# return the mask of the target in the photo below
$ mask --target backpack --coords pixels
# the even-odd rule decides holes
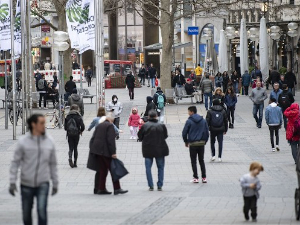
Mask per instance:
[[[67,124],[67,135],[70,136],[77,136],[79,134],[79,130],[76,122],[74,118],[70,118]]]
[[[217,111],[211,110],[211,126],[215,128],[221,128],[223,126],[223,122],[224,120],[222,111]]]
[[[43,90],[45,87],[45,80],[44,79],[40,79],[38,82],[38,89]]]
[[[282,93],[281,98],[281,104],[282,108],[286,109],[286,108],[290,107],[291,103],[288,93]]]
[[[164,98],[162,94],[156,94],[158,95],[157,104],[157,108],[159,109],[163,109],[164,107],[164,102],[165,104]]]

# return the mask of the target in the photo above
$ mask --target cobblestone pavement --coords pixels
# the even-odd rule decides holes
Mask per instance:
[[[136,98],[131,102],[125,89],[113,90],[107,90],[106,95],[109,100],[112,94],[117,94],[125,106],[121,121],[121,128],[125,130],[117,144],[118,157],[123,160],[130,174],[121,180],[122,187],[129,190],[128,194],[120,196],[96,196],[92,194],[94,177],[94,172],[86,169],[88,150],[88,142],[93,132],[84,132],[79,145],[79,166],[76,170],[69,167],[67,154],[68,148],[64,131],[57,129],[47,131],[56,139],[60,183],[58,196],[49,197],[49,224],[59,225],[88,224],[245,224],[242,212],[243,201],[238,179],[247,172],[250,161],[259,161],[265,166],[265,172],[261,173],[260,177],[262,184],[261,197],[258,201],[258,224],[296,224],[294,213],[294,192],[297,185],[295,169],[290,148],[286,142],[284,130],[280,130],[280,143],[281,151],[272,153],[269,141],[269,131],[264,123],[262,129],[257,129],[251,114],[252,106],[249,99],[244,96],[239,96],[236,112],[236,118],[235,129],[229,131],[224,140],[223,163],[210,162],[210,145],[206,146],[205,158],[207,170],[208,184],[194,184],[189,182],[192,178],[192,174],[188,150],[182,142],[181,133],[184,124],[187,118],[187,109],[190,99],[180,101],[179,105],[167,105],[166,110],[166,122],[169,134],[168,142],[170,149],[170,156],[166,157],[165,178],[165,184],[162,192],[148,192],[143,159],[141,152],[141,143],[129,139],[129,130],[126,124],[131,107],[136,106],[141,113],[145,108],[145,97],[150,94],[150,88],[145,87],[135,90]],[[12,141],[12,128],[10,124],[8,131],[4,130],[4,110],[0,108],[0,224],[6,225],[21,224],[21,211],[19,194],[14,198],[9,195],[7,190],[9,185],[8,176],[9,167],[16,141]],[[85,124],[89,125],[96,113],[96,104],[86,104]],[[198,105],[199,114],[206,115],[204,105]],[[111,182],[108,178],[108,189],[112,190]],[[95,93],[95,83],[89,90]],[[18,138],[20,135],[20,126],[18,126]],[[157,170],[153,168],[154,178]],[[4,96],[0,91],[0,98]],[[33,214],[36,219],[35,209]]]

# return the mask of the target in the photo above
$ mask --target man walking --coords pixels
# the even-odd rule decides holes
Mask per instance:
[[[279,103],[278,102],[279,97],[282,92],[281,88],[280,90],[279,87],[279,83],[274,83],[273,85],[273,89],[270,94],[270,103],[272,98],[273,98],[275,99],[275,103]]]
[[[280,79],[280,73],[278,72],[276,67],[274,67],[272,71],[271,70],[270,75],[268,81],[271,85],[272,84],[273,87],[275,83],[279,83]]]
[[[284,80],[288,86],[288,90],[293,94],[293,96],[295,95],[294,88],[297,83],[296,77],[294,73],[293,73],[291,69],[286,73],[285,77],[284,75]]]
[[[157,87],[157,91],[154,95],[153,97],[153,101],[156,106],[157,111],[159,118],[160,123],[164,123],[164,110],[166,102],[166,98],[163,92],[160,87]]]
[[[205,144],[207,143],[209,136],[209,131],[207,123],[205,119],[197,113],[197,108],[194,106],[189,106],[188,111],[189,117],[186,123],[182,132],[182,136],[186,147],[189,147],[191,163],[193,172],[193,176],[192,183],[199,183],[199,179],[197,169],[197,155],[199,162],[200,166],[202,175],[202,182],[207,184],[206,175],[206,170],[204,160]]]
[[[81,96],[77,94],[77,89],[75,89],[77,88],[73,89],[71,97],[70,95],[68,99],[68,104],[70,107],[75,104],[79,107],[81,116],[84,116],[84,105],[83,100]]]
[[[118,101],[118,99],[117,95],[113,95],[112,97],[112,101],[109,102],[106,106],[106,111],[111,112],[114,114],[114,118],[115,117],[113,122],[118,129],[119,129],[120,118],[121,112],[122,114],[123,107],[122,103]],[[119,136],[117,136],[116,139],[119,139]]]
[[[90,66],[88,66],[86,73],[85,73],[88,84],[88,87],[91,87],[91,81],[93,74]]]
[[[48,89],[47,81],[45,79],[45,75],[43,74],[41,78],[40,80],[39,78],[38,84],[38,88],[37,92],[38,91],[40,95],[39,102],[39,109],[41,109],[41,103],[43,99],[43,108],[46,109],[47,109],[46,104],[47,89]]]
[[[202,78],[203,69],[199,66],[201,65],[199,63],[198,65],[195,69],[196,77],[196,84],[199,85],[200,85],[200,82]]]
[[[133,76],[131,70],[127,75],[126,79],[125,80],[126,85],[128,89],[129,93],[130,100],[134,100],[134,91],[135,81],[135,77]]]
[[[52,180],[52,195],[56,194],[58,190],[58,184],[56,151],[53,139],[46,134],[45,133],[45,119],[43,115],[37,114],[33,114],[27,121],[30,132],[20,138],[20,139],[14,154],[10,169],[10,182],[9,193],[14,196],[17,189],[16,185],[19,168],[21,167],[21,196],[22,200],[23,222],[26,225],[32,225],[32,209],[35,196],[37,200],[38,225],[47,225],[47,204],[49,189],[49,181]]]
[[[139,71],[140,81],[141,85],[145,86],[145,82],[146,70],[144,64],[142,64],[142,66]]]
[[[290,92],[287,84],[284,84],[282,85],[283,89],[282,93],[279,95],[278,99],[278,103],[281,108],[283,116],[284,126],[285,130],[287,127],[287,119],[284,114],[285,110],[290,107],[293,102],[294,104],[294,100],[295,101],[292,93]]]
[[[83,122],[82,117],[79,112],[79,108],[78,105],[74,104],[70,107],[70,111],[67,116],[65,120],[65,129],[67,133],[68,142],[69,146],[69,164],[71,168],[77,167],[78,151],[77,147],[79,142],[80,136],[85,129],[85,126]],[[74,151],[74,162],[73,164],[72,157]]]
[[[261,128],[262,124],[263,114],[264,104],[264,100],[268,98],[268,97],[267,93],[265,89],[261,87],[261,81],[257,81],[256,84],[256,88],[253,89],[249,97],[253,103],[253,117],[254,117],[258,128]],[[257,113],[259,113],[259,117],[258,118]]]
[[[65,97],[65,101],[68,101],[69,96],[72,94],[73,89],[76,89],[76,84],[73,80],[73,76],[70,76],[70,77],[69,81],[66,82],[65,87],[65,92],[66,90]]]
[[[165,156],[169,156],[169,149],[166,141],[168,134],[166,126],[163,124],[158,123],[156,110],[150,110],[148,114],[149,118],[148,122],[143,125],[140,130],[138,134],[139,140],[142,141],[142,148],[143,156],[145,159],[146,174],[149,188],[149,191],[153,191],[154,187],[151,170],[154,157],[155,159],[158,171],[158,180],[157,185],[158,191],[162,191],[164,176]]]
[[[251,77],[247,70],[246,70],[242,77],[242,85],[244,89],[245,92],[244,92],[247,97],[248,95],[248,93],[249,87],[251,83]]]
[[[157,72],[156,68],[153,67],[153,63],[151,63],[149,68],[148,70],[148,74],[150,78],[151,82],[151,84],[152,88],[155,88],[155,80]]]
[[[206,118],[210,132],[210,137],[212,156],[211,161],[215,161],[215,142],[217,137],[219,149],[218,160],[220,163],[222,160],[223,140],[223,135],[227,134],[228,126],[228,121],[227,117],[226,112],[222,106],[221,107],[220,102],[217,98],[213,101],[213,105],[207,113]]]
[[[208,98],[210,99],[209,102],[209,107],[213,106],[212,105],[212,99],[213,85],[212,81],[209,78],[209,74],[206,74],[205,77],[201,83],[200,88],[204,94],[205,100],[205,107],[207,111],[208,109]]]

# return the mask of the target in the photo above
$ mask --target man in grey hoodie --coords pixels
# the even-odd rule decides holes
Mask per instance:
[[[258,128],[261,128],[262,124],[263,114],[264,104],[264,100],[268,98],[268,97],[267,93],[265,89],[261,87],[261,81],[257,81],[255,90],[253,89],[249,97],[253,103],[253,117],[255,118],[256,122]],[[259,117],[258,118],[257,113],[259,113]]]
[[[200,85],[200,90],[201,88],[203,95],[204,93],[205,101],[205,107],[207,111],[212,105],[212,99],[213,85],[212,81],[209,78],[209,74],[206,74],[204,79],[203,80]],[[208,98],[210,99],[209,106],[208,108]]]
[[[77,90],[75,87],[72,92],[72,94],[73,95],[69,96],[68,100],[68,104],[70,107],[75,104],[79,107],[79,111],[82,117],[83,115],[84,117],[84,105],[83,100],[81,96],[77,94]]]
[[[58,189],[57,163],[54,142],[52,138],[45,134],[45,119],[43,115],[37,114],[33,114],[27,121],[30,132],[20,138],[11,163],[10,172],[10,182],[9,193],[14,196],[16,191],[17,191],[16,184],[19,168],[21,167],[21,195],[22,199],[23,221],[24,224],[32,224],[32,216],[31,216],[34,199],[36,196],[37,202],[38,224],[47,224],[47,202],[49,190],[49,181],[52,180],[52,195],[56,194]]]

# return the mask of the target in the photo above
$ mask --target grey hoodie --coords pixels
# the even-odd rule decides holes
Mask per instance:
[[[261,188],[261,184],[259,179],[257,178],[259,177],[254,177],[249,173],[248,173],[244,175],[240,178],[240,182],[242,189],[243,194],[245,197],[249,197],[256,196],[258,199],[259,197],[259,191]],[[254,189],[250,188],[250,184],[252,184],[252,183],[256,184],[256,188]]]
[[[269,98],[268,97],[267,93],[265,89],[260,87],[261,88],[254,88],[251,93],[249,97],[255,105],[256,104],[263,104],[265,99]]]
[[[110,101],[112,102],[109,102],[106,106],[106,110],[109,112],[113,112],[115,117],[115,118],[119,118],[121,113],[122,113],[123,108],[122,103],[118,101],[116,102]]]
[[[74,104],[78,105],[78,108],[79,106],[81,116],[85,115],[84,114],[84,108],[83,99],[77,94],[73,94],[69,97],[68,102],[69,106],[72,106]]]
[[[10,170],[10,184],[16,184],[18,172],[19,167],[21,167],[21,184],[28,187],[39,187],[43,183],[48,182],[52,180],[53,185],[54,189],[58,187],[57,162],[56,158],[55,147],[53,139],[46,135],[42,136],[34,136],[30,134],[32,133],[28,133],[21,137],[19,141],[12,160]]]

